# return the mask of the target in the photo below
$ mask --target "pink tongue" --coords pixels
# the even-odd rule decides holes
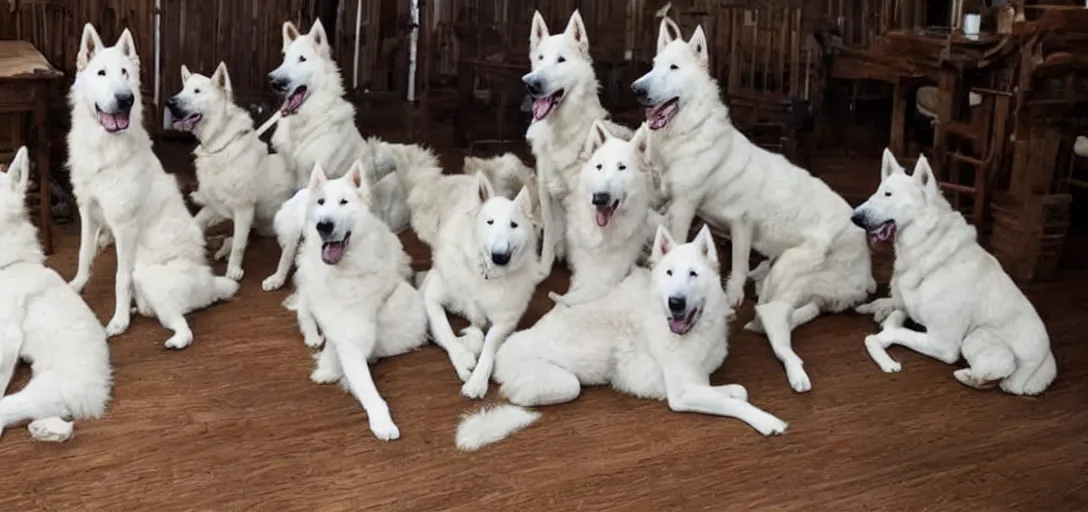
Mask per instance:
[[[118,129],[118,121],[117,116],[103,113],[99,113],[99,118],[100,122],[106,129],[110,131],[114,131]]]
[[[608,225],[610,221],[611,214],[611,210],[596,209],[596,222],[599,227],[604,227]]]
[[[532,109],[534,119],[539,120],[544,118],[549,114],[551,107],[552,109],[551,99],[547,97],[534,99]]]
[[[129,118],[127,114],[123,114],[119,115],[115,115],[114,118],[115,118],[117,127],[121,129],[127,129],[129,125]]]
[[[340,261],[344,253],[344,245],[341,241],[336,243],[327,243],[322,246],[322,259],[327,264],[335,264]]]
[[[674,333],[679,334],[684,333],[687,326],[686,319],[676,319],[670,318],[669,321],[670,330]]]

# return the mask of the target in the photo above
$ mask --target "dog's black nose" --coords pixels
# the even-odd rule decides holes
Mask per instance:
[[[631,88],[637,98],[641,99],[646,97],[648,93],[647,89],[641,85],[637,82],[632,84]]]
[[[334,228],[334,224],[332,222],[325,220],[320,221],[316,224],[316,228],[319,234],[324,235],[330,235]]]
[[[866,229],[866,217],[863,212],[855,211],[851,217],[852,223],[861,228]]]
[[[523,81],[526,87],[528,93],[533,96],[539,96],[542,92],[542,85],[539,79],[533,78],[524,78]]]
[[[610,194],[607,192],[596,192],[592,194],[592,198],[591,200],[593,205],[600,207],[610,206],[612,202]]]
[[[492,261],[497,265],[505,265],[510,262],[511,256],[510,250],[505,252],[492,252],[491,257]]]
[[[116,94],[115,99],[118,109],[124,111],[130,110],[134,103],[134,96],[132,93]]]
[[[272,89],[277,92],[285,92],[289,84],[289,80],[285,78],[274,76],[276,75],[269,75],[269,81]]]
[[[172,112],[176,112],[178,105],[179,100],[174,96],[167,99],[166,104],[167,108]]]
[[[686,312],[686,299],[683,297],[675,296],[671,296],[667,299],[669,311],[675,314],[681,314]]]

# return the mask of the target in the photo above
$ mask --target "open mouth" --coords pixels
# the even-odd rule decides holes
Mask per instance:
[[[202,120],[202,115],[198,113],[193,113],[179,120],[175,120],[173,123],[173,129],[180,131],[191,131],[198,122]]]
[[[550,95],[533,98],[532,109],[533,119],[538,121],[546,118],[561,102],[565,93],[565,89],[561,89]]]
[[[895,222],[891,220],[889,220],[872,229],[868,230],[868,232],[870,239],[873,243],[885,243],[891,241],[895,236],[897,228]]]
[[[344,255],[350,239],[351,233],[349,232],[340,241],[323,241],[321,254],[323,262],[329,265],[334,265],[339,263]]]
[[[667,126],[671,119],[678,111],[678,98],[675,97],[659,105],[652,107],[646,108],[646,116],[649,124],[649,128],[653,130],[658,130]]]
[[[129,111],[110,113],[103,112],[96,104],[95,108],[100,125],[109,133],[116,133],[125,130],[129,127]]]
[[[599,205],[596,209],[596,221],[598,226],[603,228],[609,225],[611,219],[618,207],[620,203],[619,199],[617,199],[609,206]]]
[[[681,335],[687,334],[693,327],[695,325],[700,308],[692,308],[687,314],[679,316],[673,315],[669,317],[669,328],[674,334]]]
[[[282,108],[282,113],[285,115],[295,114],[307,97],[308,90],[306,86],[299,86],[287,97]]]

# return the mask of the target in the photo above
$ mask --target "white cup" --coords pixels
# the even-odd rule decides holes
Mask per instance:
[[[976,13],[966,14],[963,20],[963,33],[968,36],[978,36],[980,31],[981,15]]]

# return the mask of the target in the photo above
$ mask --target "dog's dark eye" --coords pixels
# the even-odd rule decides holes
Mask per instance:
[[[489,225],[493,225],[494,224],[494,220],[492,219],[490,219],[485,222]]]
[[[626,166],[622,163],[618,165],[618,170],[622,171],[626,169]]]
[[[122,69],[122,73],[123,77],[128,78],[128,74],[129,76],[127,69]]]
[[[106,72],[103,68],[102,70],[99,70],[97,74],[99,75],[97,76],[106,76]]]
[[[194,89],[194,94],[199,94],[201,92],[200,89]]]
[[[325,201],[322,197],[321,199],[318,199],[317,202],[318,205],[324,205]]]
[[[558,63],[562,63],[566,62],[566,59],[564,57],[560,56],[557,60]]]
[[[697,277],[698,274],[693,270],[692,270],[690,271],[689,272],[689,276],[692,277]]]
[[[299,58],[299,62],[306,62],[306,58],[304,56],[300,56]]]
[[[603,165],[601,164],[597,164],[596,167],[597,170],[601,170],[603,169]]]
[[[512,229],[516,229],[518,226],[518,224],[517,223],[512,221],[510,224],[510,226]]]
[[[539,54],[541,55],[538,55],[538,60],[542,61],[544,58],[543,54]]]
[[[673,274],[672,270],[666,270],[666,275],[670,276],[674,275]]]
[[[347,204],[349,202],[345,199],[341,199],[339,203],[342,206]]]
[[[671,70],[677,70],[679,69],[678,65],[674,64],[673,63],[670,67]]]
[[[892,195],[893,194],[889,191],[886,191],[884,194],[885,197],[891,197]]]

